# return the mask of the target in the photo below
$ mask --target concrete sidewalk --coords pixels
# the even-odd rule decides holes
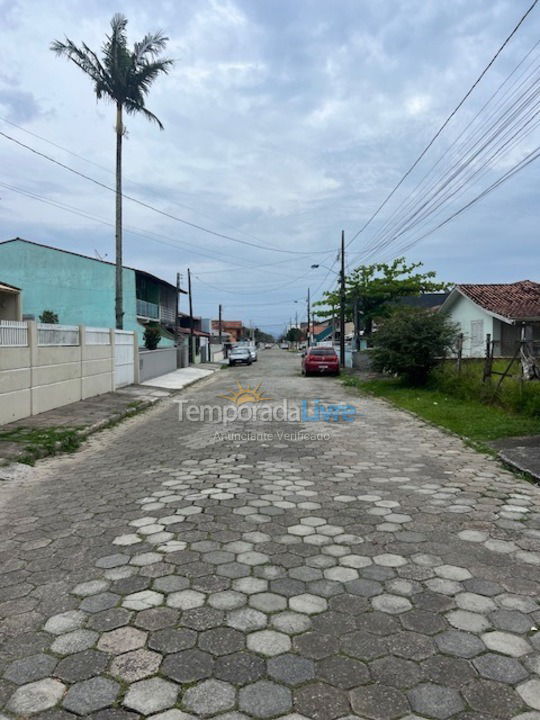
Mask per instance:
[[[191,367],[181,369],[158,377],[139,385],[131,385],[115,391],[59,407],[0,427],[0,466],[13,462],[21,462],[32,463],[37,459],[59,452],[75,449],[85,437],[109,425],[114,424],[151,406],[155,403],[216,372],[222,366],[214,364],[206,364],[197,368]]]
[[[492,445],[498,452],[499,457],[506,463],[519,471],[528,473],[537,480],[540,480],[540,436],[534,434],[533,436],[515,437],[503,438],[492,443]]]
[[[221,368],[221,364],[213,363],[205,363],[200,365],[181,368],[174,371],[143,382],[142,385],[147,387],[160,388],[175,391],[181,390],[196,382],[209,376]]]

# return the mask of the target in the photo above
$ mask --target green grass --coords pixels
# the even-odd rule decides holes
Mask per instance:
[[[24,452],[18,459],[19,462],[33,464],[36,458],[63,452],[73,452],[80,447],[81,439],[77,428],[51,427],[40,429],[36,429],[21,426],[5,431],[0,431],[0,441],[20,444]]]
[[[540,434],[540,417],[532,417],[513,413],[495,406],[489,406],[476,399],[463,399],[434,389],[422,388],[413,388],[405,386],[398,380],[394,379],[361,380],[352,376],[348,376],[343,379],[344,384],[389,400],[398,407],[411,411],[425,419],[480,444],[503,437],[532,434]]]

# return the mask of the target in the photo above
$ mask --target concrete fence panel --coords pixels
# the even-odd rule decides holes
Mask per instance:
[[[118,335],[118,331],[101,328],[86,328],[82,326],[56,326],[29,322],[25,323],[15,323],[16,327],[7,327],[6,323],[0,324],[0,425],[14,421],[90,397],[115,390],[115,373],[119,372],[115,360],[115,339]],[[138,361],[136,357],[135,336],[134,332],[122,332],[120,338],[124,385],[138,376]]]

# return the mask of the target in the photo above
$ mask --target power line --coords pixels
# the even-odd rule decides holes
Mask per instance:
[[[17,129],[58,149],[111,175],[115,174],[114,170],[87,158],[43,136],[29,130],[0,115],[0,121],[1,121]],[[178,201],[168,200],[171,204],[191,211],[209,219],[214,220],[212,216],[184,203],[179,203]],[[145,190],[144,184],[127,177],[123,178],[128,182]],[[241,234],[256,240],[258,239],[247,234],[236,228],[237,231]]]
[[[215,254],[206,253],[188,243],[175,240],[166,235],[131,225],[124,225],[124,231],[128,234],[142,237],[164,245],[178,249],[186,249],[195,254],[228,265],[229,269],[242,268],[256,271],[263,268],[284,263],[292,263],[290,259],[280,261],[273,263],[249,265],[234,265],[218,258]],[[114,227],[113,223],[102,218],[86,212],[74,206],[47,198],[32,191],[17,187],[0,181],[0,186],[12,192],[64,211],[90,220],[108,227]],[[224,272],[221,269],[209,272]]]
[[[191,222],[155,207],[145,202],[127,194],[121,193],[123,198],[163,216],[216,237],[244,245],[253,247],[267,251],[296,255],[304,255],[323,254],[329,251],[297,251],[275,248],[252,242],[221,233]],[[6,139],[42,158],[96,185],[114,193],[116,192],[114,188],[71,167],[32,147],[1,131],[0,135]]]
[[[363,225],[347,243],[347,247],[366,229],[385,206],[404,182],[418,165],[445,129],[479,84],[508,44],[517,32],[520,27],[538,3],[538,0],[535,0],[523,15],[475,81],[457,105],[450,113],[429,142],[406,172],[373,213]]]

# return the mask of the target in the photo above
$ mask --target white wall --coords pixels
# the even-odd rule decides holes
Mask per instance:
[[[490,333],[493,340],[494,330],[494,318],[488,313],[471,301],[460,295],[452,305],[448,312],[451,318],[454,322],[458,323],[464,336],[463,341],[463,357],[485,357],[486,338],[486,334]]]
[[[36,322],[28,322],[27,346],[0,345],[0,425],[44,412],[73,402],[115,390],[115,331],[79,327],[76,344],[68,345],[39,345]],[[131,344],[136,354],[136,335],[129,333]],[[135,383],[138,377],[138,360],[135,355],[134,362],[136,366]],[[94,342],[92,337],[102,336]]]

